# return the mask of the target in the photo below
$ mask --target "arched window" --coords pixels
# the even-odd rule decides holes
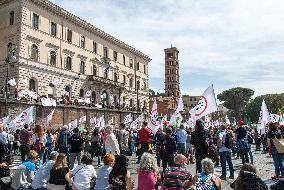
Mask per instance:
[[[54,90],[55,90],[54,86],[51,82],[47,88],[47,93],[49,98],[53,98],[54,94]]]
[[[140,100],[138,100],[137,103],[137,109],[141,108],[140,107]]]
[[[101,98],[102,102],[104,105],[108,105],[109,100],[108,99],[108,93],[105,91],[103,91],[101,95]]]
[[[67,56],[66,61],[65,69],[70,70],[72,69],[72,60],[70,56]]]
[[[91,96],[92,102],[95,102],[96,100],[96,92],[94,91],[93,90]]]
[[[85,74],[85,63],[86,62],[82,61],[80,63],[80,73]]]
[[[38,45],[37,47],[34,43],[31,47],[31,59],[35,61],[38,61]]]
[[[93,76],[97,76],[97,69],[96,65],[93,65]]]
[[[133,85],[133,79],[131,77],[129,80],[129,85],[132,89]]]
[[[129,102],[131,108],[132,106],[133,108],[133,99],[130,99],[130,104]]]
[[[108,71],[109,73],[108,69],[105,69],[104,72],[104,78],[107,79],[108,79]]]
[[[51,65],[55,66],[56,64],[56,55],[55,51],[51,51],[50,54],[50,65]]]
[[[65,95],[70,97],[71,95],[71,90],[69,86],[66,86],[65,89]]]
[[[80,89],[79,96],[81,98],[85,97],[84,96],[84,90],[82,89]]]
[[[140,81],[137,81],[137,90],[140,90]]]
[[[114,73],[114,81],[117,82],[118,81],[118,77],[117,73]]]
[[[32,91],[36,92],[36,83],[34,79],[30,79],[29,82],[29,90]]]
[[[117,96],[114,96],[113,98],[113,102],[116,106],[117,102]]]

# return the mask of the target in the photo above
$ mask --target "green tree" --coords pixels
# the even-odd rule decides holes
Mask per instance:
[[[149,89],[149,96],[151,97],[155,97],[155,91],[151,89]]]
[[[272,113],[277,114],[282,111],[284,112],[284,93],[280,94],[272,94],[262,95],[255,98],[248,103],[250,104],[247,104],[246,109],[245,109],[248,115],[252,122],[256,123],[257,122],[259,118],[259,114],[261,109],[262,102],[264,99],[267,106],[269,112]]]
[[[245,107],[249,101],[252,96],[253,96],[254,92],[253,90],[248,88],[236,87],[237,88],[228,89],[217,95],[217,98],[221,101],[223,101],[223,105],[227,108],[232,111],[231,114],[232,112],[231,116],[235,117],[240,118],[243,112]]]

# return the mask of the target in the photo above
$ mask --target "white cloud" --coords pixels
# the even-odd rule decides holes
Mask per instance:
[[[90,0],[79,1],[75,0],[51,0],[61,6],[98,27],[147,54],[153,59],[150,65],[150,86],[159,91],[163,91],[164,87],[163,79],[164,75],[164,48],[170,47],[171,43],[180,50],[181,88],[183,92],[193,94],[201,94],[209,84],[214,83],[216,89],[216,93],[222,90],[237,86],[249,87],[255,90],[257,94],[284,92],[284,89],[278,86],[284,86],[284,56],[283,52],[284,46],[284,27],[283,23],[284,17],[284,0],[265,1],[261,0],[199,0],[165,0],[161,1],[143,0],[98,0],[94,1]],[[197,75],[199,80],[195,80]]]

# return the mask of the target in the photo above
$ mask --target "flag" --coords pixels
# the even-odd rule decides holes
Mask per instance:
[[[189,112],[189,118],[188,123],[189,121],[189,126],[190,128],[194,128],[196,124],[196,120],[195,113],[196,113],[195,109],[191,109]]]
[[[9,80],[8,81],[7,83],[11,86],[16,86],[16,83],[15,78],[13,78]]]
[[[22,84],[25,86],[27,86],[29,83],[27,79],[21,79],[20,82]]]
[[[172,124],[174,128],[179,128],[181,123],[183,119],[183,118],[180,113],[177,113],[174,118],[175,118],[174,123]]]
[[[72,130],[78,127],[78,123],[77,119],[73,120],[69,123],[68,127],[69,125],[69,130]]]
[[[135,129],[139,127],[140,124],[141,126],[141,124],[144,120],[144,114],[143,113],[133,121],[130,126],[132,129]]]
[[[9,116],[7,116],[0,119],[0,125],[1,123],[4,127],[8,127],[7,126],[9,123],[9,118],[10,120]]]
[[[149,123],[152,130],[153,134],[156,134],[157,131],[159,126],[158,116],[157,107],[156,99],[155,99],[153,104],[151,113],[150,114],[150,123]]]
[[[205,91],[201,97],[197,105],[193,108],[191,108],[195,110],[195,113],[195,117],[198,119],[206,115],[208,115],[216,111],[217,111],[217,105],[214,91],[213,86],[214,85],[210,85]],[[194,111],[190,111],[193,113]]]
[[[230,125],[231,124],[229,119],[227,115],[225,117],[226,124]]]
[[[161,125],[165,127],[169,125],[170,123],[171,122],[167,121],[167,114],[165,115],[164,116],[161,121]]]
[[[276,114],[270,114],[269,121],[270,122],[275,123],[279,122],[280,118],[280,116]]]
[[[96,124],[97,120],[96,117],[92,117],[91,119],[90,117],[90,123],[91,125]]]
[[[12,126],[16,127],[20,127],[24,125],[24,124],[28,124],[33,123],[34,119],[33,121],[33,116],[34,106],[32,106],[30,107],[25,110],[20,114],[17,116],[16,117],[12,122]]]
[[[280,113],[280,118],[279,123],[280,125],[284,125],[284,113]]]
[[[110,125],[114,123],[114,117],[110,117],[112,118],[108,121],[108,125]]]
[[[124,123],[126,126],[130,125],[133,120],[130,112],[129,114],[124,117]]]
[[[86,122],[86,116],[84,116],[79,119],[79,124],[82,124]]]
[[[56,87],[60,85],[60,81],[56,79],[57,80],[52,80],[51,83]]]
[[[105,127],[105,123],[104,116],[102,116],[97,119],[96,127],[99,127],[101,129]]]
[[[261,120],[264,124],[265,126],[269,121],[270,117],[269,112],[267,108],[267,106],[264,100],[263,100],[261,108],[261,112],[262,118]]]
[[[175,113],[179,113],[179,112],[184,110],[184,106],[182,97],[180,97],[178,102],[178,106],[175,112]]]
[[[55,110],[54,108],[48,115],[47,118],[47,123],[48,123],[52,120],[53,114]]]

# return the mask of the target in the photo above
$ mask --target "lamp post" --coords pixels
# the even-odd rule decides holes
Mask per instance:
[[[7,107],[9,95],[10,94],[9,89],[8,83],[9,77],[9,66],[10,64],[15,62],[17,58],[16,57],[16,46],[14,44],[10,43],[8,46],[8,56],[5,60],[5,62],[7,66],[6,72],[5,87],[5,97],[4,95],[5,101],[5,112],[6,116],[8,115],[7,111]]]

